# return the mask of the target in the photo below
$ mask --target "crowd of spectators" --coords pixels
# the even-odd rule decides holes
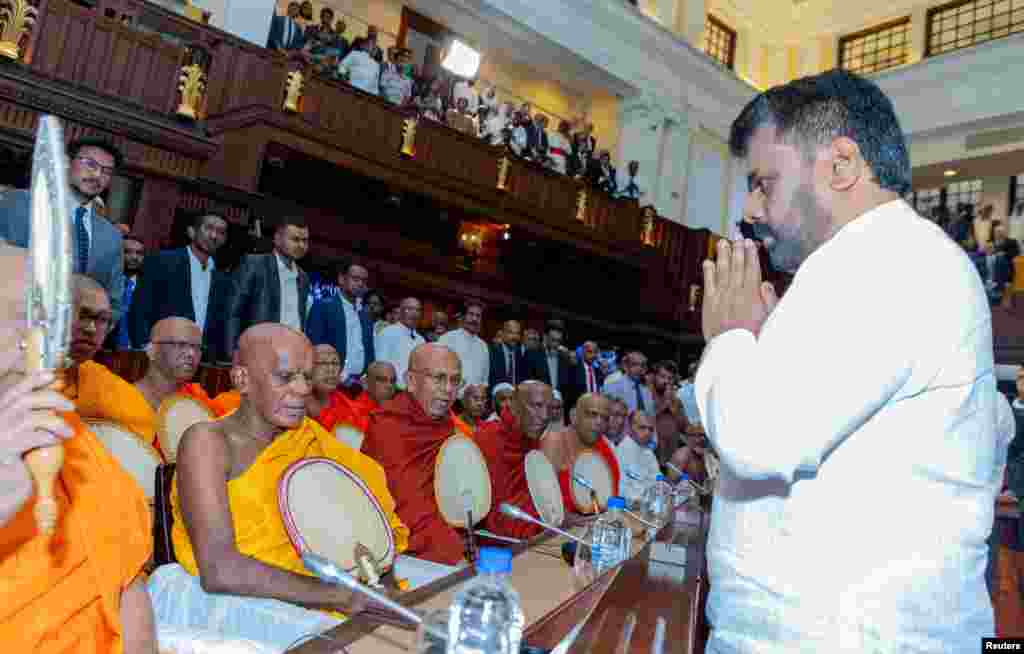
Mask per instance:
[[[415,109],[421,118],[440,123],[493,145],[506,147],[512,155],[538,164],[558,173],[581,179],[614,197],[640,201],[646,199],[637,161],[629,161],[621,172],[613,165],[609,150],[599,148],[593,124],[581,118],[573,120],[557,119],[557,127],[546,114],[534,110],[531,103],[499,102],[495,86],[455,77],[435,65],[428,71],[413,64],[413,54],[408,48],[392,46],[385,53],[380,46],[378,29],[371,24],[364,35],[348,41],[345,36],[347,25],[343,19],[335,20],[334,10],[326,6],[320,9],[320,23],[314,23],[312,2],[289,3],[286,15],[276,15],[272,22],[268,47],[303,58],[313,66],[318,75],[347,83],[363,92],[382,97],[396,106]]]

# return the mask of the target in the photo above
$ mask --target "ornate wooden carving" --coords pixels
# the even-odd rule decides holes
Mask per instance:
[[[0,0],[0,56],[17,61],[20,57],[21,44],[29,40],[38,15],[37,9],[26,0]]]

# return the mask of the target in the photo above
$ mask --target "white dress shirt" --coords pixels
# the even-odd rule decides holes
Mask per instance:
[[[298,292],[298,278],[299,270],[297,265],[293,260],[291,269],[286,267],[281,256],[275,253],[278,269],[280,285],[280,322],[301,332],[302,324],[300,314]]]
[[[461,328],[444,333],[437,341],[438,344],[446,346],[459,356],[462,366],[462,377],[466,385],[489,385],[489,369],[490,357],[487,345],[481,338]]]
[[[711,587],[706,613],[714,628],[708,652],[977,652],[981,636],[993,634],[993,611],[984,578],[1000,457],[995,435],[996,395],[990,310],[976,270],[960,247],[898,199],[854,219],[807,259],[758,335],[736,328],[711,339],[696,378],[696,395],[704,425],[722,464],[707,548]],[[929,283],[920,285],[920,270],[929,270]],[[907,243],[913,243],[914,257],[906,257]]]
[[[208,257],[205,269],[194,253],[192,247],[188,245],[186,249],[188,253],[190,269],[191,295],[196,324],[204,332],[206,321],[210,291],[215,263],[213,257]]]
[[[375,347],[377,360],[390,362],[396,370],[397,387],[406,388],[406,372],[408,368],[410,354],[414,348],[426,342],[422,336],[417,332],[400,323],[395,323],[384,328],[375,338]]]
[[[656,457],[649,447],[640,446],[628,433],[623,438],[619,444],[612,446],[619,464],[621,473],[621,491],[628,500],[641,500],[647,488],[653,484],[660,470]],[[641,481],[635,480],[628,476],[627,471],[640,477]]]
[[[366,367],[362,325],[357,307],[347,300],[343,294],[340,298],[345,318],[346,332],[346,350],[343,364],[342,379],[346,379],[353,375],[361,375]]]
[[[351,50],[339,64],[339,70],[349,73],[349,83],[356,88],[375,95],[379,95],[380,64],[365,51],[361,50]]]

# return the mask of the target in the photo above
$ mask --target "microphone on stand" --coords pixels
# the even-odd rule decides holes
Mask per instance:
[[[418,626],[424,623],[424,619],[420,615],[396,602],[382,593],[360,584],[357,579],[352,576],[331,560],[307,550],[302,552],[301,557],[306,568],[324,582],[345,587],[351,591],[365,596],[381,606]]]
[[[507,503],[502,503],[499,508],[501,513],[512,518],[533,523],[545,529],[582,544],[586,546],[590,545],[587,541],[559,528],[549,524],[537,518],[535,518],[519,508]]]

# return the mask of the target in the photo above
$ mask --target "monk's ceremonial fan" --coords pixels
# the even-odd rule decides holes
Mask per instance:
[[[358,451],[360,450],[365,436],[363,432],[351,425],[339,425],[334,430],[334,435],[338,441]]]
[[[492,499],[492,491],[490,474],[484,456],[477,445],[471,438],[458,434],[453,434],[443,444],[436,458],[434,485],[436,502],[442,516],[449,525],[459,528],[467,528],[467,513],[471,513],[474,525],[484,519],[491,509]]]
[[[556,471],[546,456],[539,450],[532,450],[525,457],[524,464],[528,487],[531,498],[542,520],[551,525],[560,526],[564,520],[565,509]]]
[[[163,461],[159,452],[151,445],[135,434],[114,423],[103,421],[87,421],[89,428],[126,471],[137,481],[144,491],[147,500],[152,504],[155,496],[155,479],[157,468]]]
[[[595,449],[585,449],[577,455],[571,469],[572,475],[580,477],[588,482],[592,487],[597,496],[597,502],[601,511],[605,510],[609,498],[615,495],[614,480],[611,470],[605,460]],[[588,514],[594,512],[591,489],[585,487],[574,479],[571,483],[571,494],[576,507],[582,513]]]
[[[196,400],[187,396],[175,394],[165,399],[159,407],[157,421],[157,435],[160,446],[168,462],[175,462],[177,449],[183,434],[192,426],[200,422],[214,421],[215,416],[208,408]]]
[[[278,496],[280,512],[290,539],[299,554],[308,551],[331,560],[364,580],[387,571],[392,566],[396,553],[393,533],[386,514],[371,490],[359,476],[341,464],[326,458],[308,458],[297,461],[286,470],[279,483]]]

